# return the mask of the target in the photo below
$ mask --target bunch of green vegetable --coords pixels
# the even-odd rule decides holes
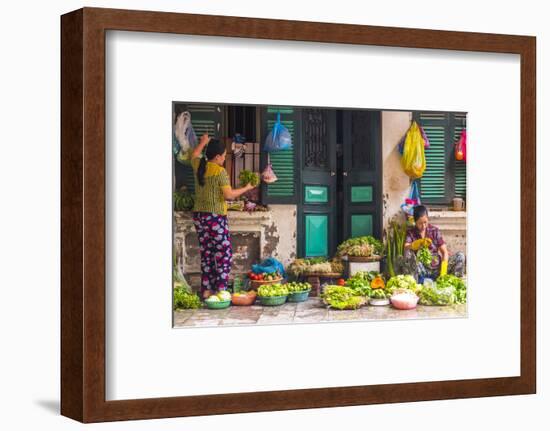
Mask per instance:
[[[195,309],[201,307],[201,301],[198,295],[193,293],[189,292],[185,286],[179,286],[173,289],[173,299],[174,297],[173,305],[174,309]]]
[[[284,285],[278,284],[263,285],[258,288],[258,296],[263,297],[284,296],[288,296],[289,292],[288,288]]]
[[[312,287],[310,283],[304,282],[305,283],[297,282],[291,282],[284,285],[288,290],[289,293],[299,292],[310,291]]]
[[[259,176],[257,173],[247,170],[241,170],[240,174],[239,175],[239,179],[241,187],[243,187],[247,185],[247,184],[251,184],[252,186],[256,186],[259,184],[260,180]]]
[[[337,249],[337,256],[361,256],[363,257],[380,256],[383,254],[384,248],[383,243],[372,236],[362,236],[358,237],[350,238],[339,245]]]
[[[340,273],[344,270],[340,260],[329,261],[325,258],[321,257],[316,258],[296,259],[287,269],[292,275],[299,276],[304,274],[321,273],[329,273],[333,272]]]
[[[387,229],[385,233],[386,243],[386,263],[389,276],[393,278],[396,274],[395,269],[395,263],[397,258],[404,255],[404,247],[407,227],[405,223],[399,223],[396,221],[392,221]]]
[[[415,293],[421,290],[422,286],[418,284],[415,279],[412,275],[396,275],[398,276],[391,277],[388,281],[386,285],[386,290],[390,295],[394,293],[396,289],[407,289]]]
[[[432,255],[428,247],[424,246],[417,251],[417,257],[418,261],[422,263],[425,266],[431,266],[432,262]]]
[[[377,290],[371,288],[371,283],[376,277],[380,275],[377,271],[358,271],[351,277],[347,279],[345,285],[349,287],[355,291],[358,295],[370,297],[373,290]]]
[[[324,288],[324,291],[321,296],[323,300],[329,307],[341,310],[346,309],[356,309],[365,303],[365,299],[360,296],[351,288],[346,286],[329,285]]]
[[[389,297],[389,294],[384,290],[386,289],[372,289],[371,292],[372,293],[368,296],[372,299],[385,299]]]
[[[467,289],[466,285],[462,279],[451,274],[447,274],[439,277],[436,282],[438,288],[444,288],[449,287],[453,287],[456,298],[456,303],[461,304],[466,303],[467,295]]]
[[[194,205],[194,195],[187,190],[183,189],[173,193],[174,210],[179,211],[188,211],[192,209]]]
[[[457,299],[455,293],[454,287],[449,285],[450,286],[439,288],[436,283],[432,285],[424,285],[419,293],[419,303],[423,305],[450,305],[456,303]]]

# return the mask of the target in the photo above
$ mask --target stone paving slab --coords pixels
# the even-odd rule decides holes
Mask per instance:
[[[288,324],[373,320],[396,320],[442,318],[467,318],[467,305],[437,306],[419,306],[413,310],[397,310],[390,306],[365,306],[357,310],[340,310],[328,309],[319,298],[310,298],[306,301],[299,303],[286,303],[280,306],[262,306],[257,303],[251,306],[231,306],[227,309],[215,310],[204,308],[196,310],[178,310],[174,312],[174,328],[222,326],[257,325]]]

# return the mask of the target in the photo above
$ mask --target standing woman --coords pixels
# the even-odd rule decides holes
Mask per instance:
[[[231,267],[232,253],[231,239],[227,221],[227,205],[225,201],[235,199],[255,187],[250,184],[238,189],[232,189],[227,172],[223,167],[226,155],[225,145],[220,140],[209,138],[208,134],[203,134],[198,145],[192,152],[191,163],[195,176],[195,198],[193,218],[195,227],[198,235],[201,260],[201,295],[204,299],[217,291],[227,290]],[[202,151],[206,147],[205,156],[201,157]]]

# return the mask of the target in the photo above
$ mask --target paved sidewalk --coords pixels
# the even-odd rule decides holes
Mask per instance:
[[[268,307],[259,305],[245,306],[234,306],[221,310],[212,310],[204,308],[196,310],[179,310],[174,312],[174,328],[194,327],[286,324],[330,322],[337,321],[423,319],[432,318],[462,318],[467,317],[467,305],[437,306],[418,306],[413,310],[397,310],[390,306],[365,306],[357,310],[338,310],[328,309],[321,302],[319,298],[309,298],[306,302],[298,303],[286,303],[281,306]]]

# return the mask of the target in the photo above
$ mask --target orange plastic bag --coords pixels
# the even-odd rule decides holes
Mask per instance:
[[[417,123],[413,121],[407,133],[403,148],[403,154],[401,159],[401,163],[404,171],[410,178],[414,179],[422,177],[426,167],[426,162],[424,148],[425,143],[420,129]]]

